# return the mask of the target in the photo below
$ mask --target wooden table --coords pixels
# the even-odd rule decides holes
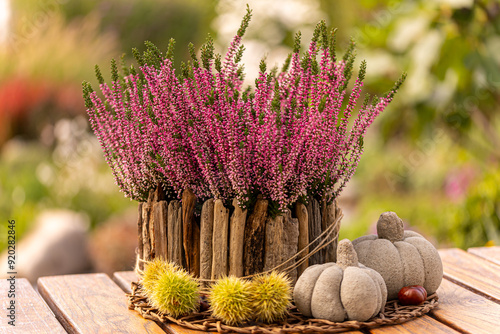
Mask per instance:
[[[16,328],[7,324],[6,309],[11,301],[7,298],[8,282],[4,280],[0,281],[1,320],[0,333],[128,333],[181,333],[190,334],[201,333],[172,325],[159,325],[152,321],[143,319],[134,311],[128,310],[124,291],[129,291],[131,281],[136,279],[134,272],[117,272],[111,278],[104,274],[90,274],[44,277],[38,280],[39,295],[25,279],[16,279]],[[368,331],[354,331],[348,333],[371,333],[375,334],[390,333],[485,333],[489,334],[500,333],[500,247],[471,248],[466,252],[459,249],[447,249],[439,251],[444,264],[444,279],[438,291],[440,305],[429,314],[400,325],[379,328]]]

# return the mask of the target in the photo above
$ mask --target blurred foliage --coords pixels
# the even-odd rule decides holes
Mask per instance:
[[[368,141],[355,180],[363,185],[363,193],[355,215],[356,226],[346,226],[345,234],[358,233],[367,227],[368,222],[376,221],[378,214],[386,210],[396,211],[412,225],[435,237],[440,244],[462,247],[481,246],[490,241],[499,245],[500,223],[500,200],[498,196],[500,184],[492,172],[500,168],[500,57],[498,51],[500,47],[500,3],[491,0],[479,1],[379,1],[363,0],[358,2],[356,14],[349,21],[354,38],[358,41],[360,57],[368,60],[367,89],[377,93],[402,68],[408,71],[408,79],[390,109],[379,118],[380,136]]]

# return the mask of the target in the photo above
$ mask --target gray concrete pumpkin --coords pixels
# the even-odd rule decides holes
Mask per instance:
[[[358,259],[352,244],[347,238],[339,242],[337,252],[337,263],[327,263],[308,267],[298,279],[293,292],[294,302],[300,312],[306,316],[338,322],[348,320],[365,321],[375,316],[384,309],[387,298],[387,290],[382,277],[377,272],[358,263]]]
[[[443,269],[441,259],[435,247],[418,233],[411,231],[404,231],[402,220],[393,212],[385,212],[380,217],[377,223],[377,235],[368,235],[355,239],[352,243],[358,255],[359,261],[381,274],[385,281],[388,293],[388,300],[396,299],[400,288],[411,285],[419,285],[424,287],[429,295],[437,291],[443,276]]]

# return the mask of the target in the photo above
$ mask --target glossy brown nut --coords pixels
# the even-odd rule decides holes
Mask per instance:
[[[411,286],[403,287],[398,294],[398,298],[399,302],[403,305],[419,305],[423,303],[427,298],[427,291],[422,286],[415,285]]]

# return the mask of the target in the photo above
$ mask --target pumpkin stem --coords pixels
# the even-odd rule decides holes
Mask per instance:
[[[377,223],[377,229],[378,237],[381,238],[386,239],[392,242],[398,241],[402,241],[404,238],[404,232],[403,221],[398,217],[396,213],[392,212],[385,212],[381,214],[381,215]]]
[[[344,239],[339,242],[337,250],[337,264],[340,268],[344,269],[350,266],[358,266],[358,257],[356,252],[350,240],[348,239]]]

